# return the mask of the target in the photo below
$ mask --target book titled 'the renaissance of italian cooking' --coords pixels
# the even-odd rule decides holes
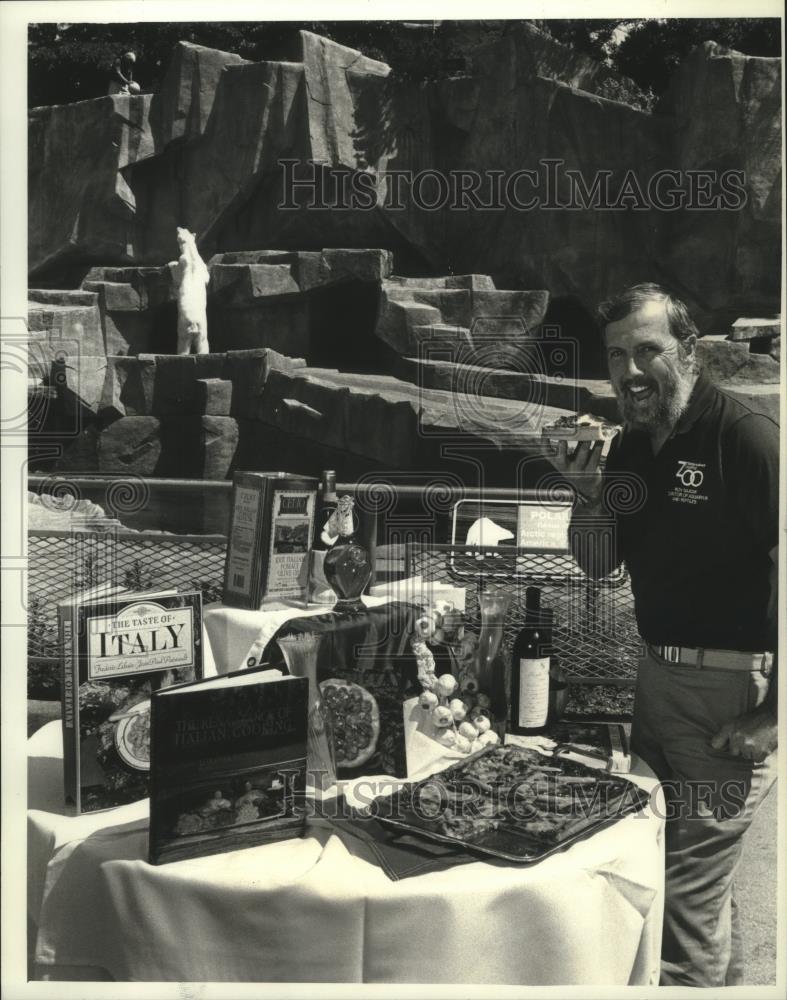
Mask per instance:
[[[60,608],[61,634],[67,638],[63,648],[61,684],[65,799],[80,812],[96,811],[147,797],[150,767],[150,708],[152,693],[168,685],[201,679],[203,668],[201,592],[162,591],[142,594],[122,593],[78,597]]]
[[[300,835],[305,824],[304,797],[307,751],[307,716],[309,681],[306,677],[282,676],[279,671],[263,669],[242,670],[204,681],[159,690],[152,699],[151,734],[151,786],[149,859],[154,864],[228,851]]]

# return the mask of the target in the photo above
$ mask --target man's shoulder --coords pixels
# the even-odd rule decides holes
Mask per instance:
[[[741,438],[753,442],[761,440],[767,443],[779,442],[780,424],[770,416],[752,408],[743,401],[721,387],[716,387],[719,401],[718,412],[715,417],[718,421],[723,440],[727,441]]]
[[[780,440],[780,428],[778,423],[767,415],[754,410],[719,389],[719,396],[723,401],[723,414],[720,420],[719,435],[719,455],[725,481],[741,480],[751,489],[756,481],[762,489],[778,491]]]

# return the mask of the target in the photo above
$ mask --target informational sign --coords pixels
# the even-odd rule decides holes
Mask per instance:
[[[539,552],[566,553],[570,551],[568,533],[572,508],[570,504],[545,504],[536,502],[520,504],[518,508],[517,527],[517,546],[522,549]]]

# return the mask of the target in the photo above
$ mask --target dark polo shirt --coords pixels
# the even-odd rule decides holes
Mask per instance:
[[[701,374],[674,434],[654,457],[649,434],[625,429],[614,441],[605,469],[607,508],[614,507],[614,481],[617,476],[622,486],[632,474],[638,478],[639,498],[615,512],[617,553],[625,562],[630,574],[640,635],[649,643],[764,652],[772,646],[766,614],[770,590],[770,551],[778,542],[779,427],[772,419],[754,412],[713,385]]]

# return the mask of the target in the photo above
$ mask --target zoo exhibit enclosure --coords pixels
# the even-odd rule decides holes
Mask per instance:
[[[631,593],[625,569],[599,582],[588,579],[569,554],[514,551],[509,547],[469,550],[462,539],[451,545],[451,514],[458,500],[480,505],[492,515],[506,505],[533,498],[533,492],[490,488],[483,491],[437,483],[431,487],[398,482],[339,483],[337,489],[356,496],[361,522],[360,534],[371,553],[374,566],[373,585],[413,577],[466,587],[466,619],[470,630],[479,628],[478,581],[483,580],[488,589],[514,592],[505,623],[506,652],[523,622],[526,585],[541,585],[545,604],[554,609],[556,651],[571,683],[633,686],[639,645]],[[57,663],[57,607],[52,580],[67,581],[75,588],[108,582],[137,589],[147,587],[196,587],[203,591],[205,602],[220,601],[231,504],[230,482],[139,479],[131,483],[145,502],[130,512],[128,499],[112,502],[124,479],[104,476],[32,477],[29,488],[79,496],[106,506],[108,514],[139,528],[130,530],[116,522],[58,531],[33,529],[29,534],[28,608],[28,654],[30,661]],[[146,528],[152,522],[162,526],[157,532]]]

